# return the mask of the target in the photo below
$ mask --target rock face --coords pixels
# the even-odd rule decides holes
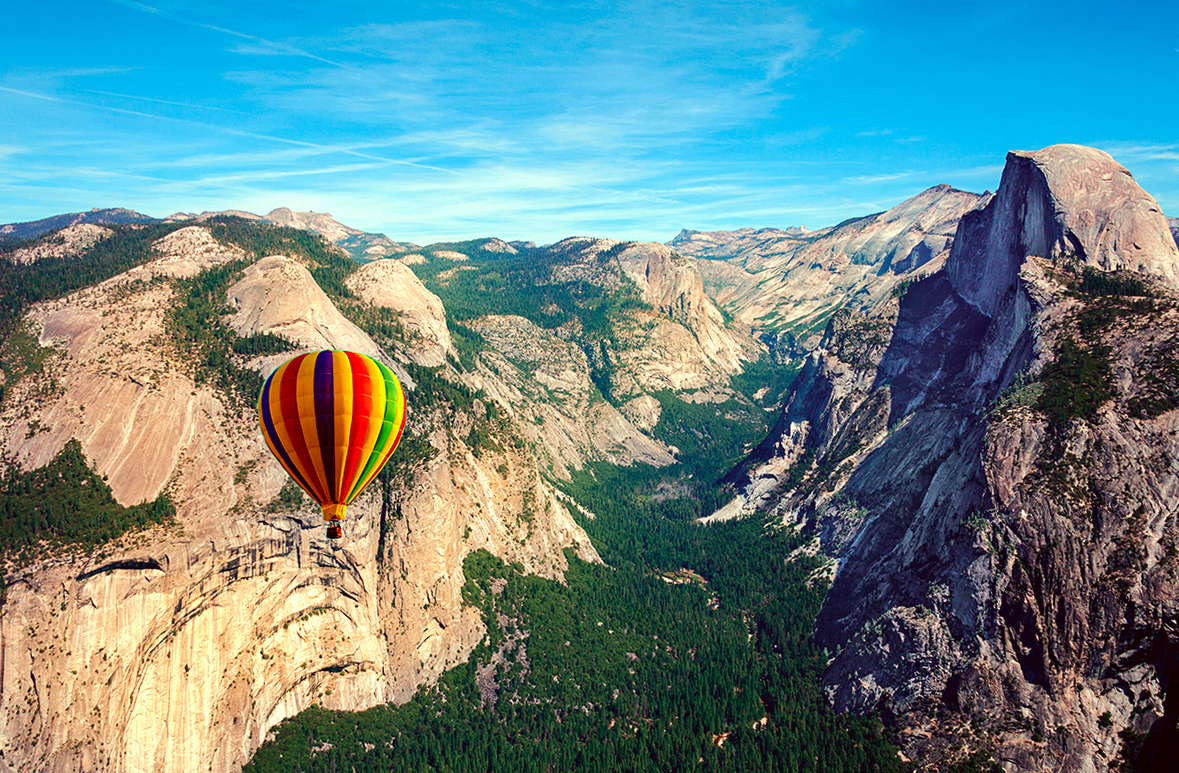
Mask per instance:
[[[522,432],[557,476],[567,478],[570,470],[582,468],[587,460],[602,460],[621,465],[628,465],[638,462],[659,466],[673,463],[675,459],[668,447],[644,434],[610,403],[595,395],[587,357],[579,347],[556,336],[520,316],[487,316],[472,324],[493,349],[480,355],[480,368],[471,381],[472,385],[483,389],[517,419]]]
[[[988,198],[939,184],[885,212],[856,219],[820,231],[761,229],[711,233],[685,232],[668,244],[683,254],[697,258],[709,294],[734,313],[735,318],[780,347],[793,345],[785,339],[814,338],[796,348],[795,357],[816,346],[827,317],[838,307],[862,311],[877,306],[901,284],[937,270],[947,256],[960,218]]]
[[[823,681],[828,695],[840,710],[885,709],[900,717],[905,752],[932,770],[950,764],[973,748],[994,749],[1007,770],[1107,771],[1138,733],[1150,750],[1175,725],[1170,696],[1179,640],[1179,525],[1174,518],[1179,502],[1179,414],[1169,373],[1179,372],[1174,346],[1179,325],[1174,289],[1179,253],[1155,204],[1108,155],[1090,149],[1058,145],[1041,151],[1010,153],[999,191],[984,207],[963,217],[944,268],[866,314],[837,314],[800,376],[775,431],[742,474],[747,496],[811,533],[838,568],[816,626],[816,638],[833,656]],[[1108,363],[1109,382],[1087,382],[1071,370],[1080,350]],[[1084,291],[1085,275],[1117,284],[1122,290]],[[1134,298],[1142,282],[1153,285],[1159,299]],[[1082,409],[1077,401],[1088,393],[1099,395]]]
[[[735,335],[726,327],[722,314],[704,293],[703,279],[696,265],[663,245],[650,243],[633,245],[618,256],[623,270],[641,289],[642,299],[690,332],[694,336],[705,359],[727,373],[736,372],[744,361],[756,356],[756,351],[747,340]]]
[[[346,280],[347,287],[371,304],[397,312],[410,333],[415,339],[415,346],[407,351],[407,357],[420,365],[434,367],[444,365],[448,353],[453,353],[453,347],[447,326],[445,310],[439,298],[428,291],[408,267],[397,261],[383,260],[365,264]]]
[[[686,260],[663,245],[652,243],[631,243],[574,236],[548,248],[558,258],[551,276],[554,282],[587,281],[612,292],[628,281],[634,284],[642,301],[652,307],[648,310],[634,310],[614,329],[614,339],[589,353],[596,366],[611,370],[610,398],[619,405],[645,393],[668,389],[678,392],[689,390],[728,391],[728,379],[746,362],[758,359],[762,352],[742,325],[727,325],[720,311],[705,293],[703,279],[695,261]]]
[[[247,270],[244,277],[229,289],[228,302],[237,311],[229,320],[230,326],[241,335],[268,333],[279,335],[311,349],[338,348],[359,352],[374,357],[382,357],[378,346],[362,331],[342,315],[314,280],[309,271],[295,260],[282,256],[270,256],[256,263]]]
[[[588,560],[598,560],[590,542],[540,475],[523,442],[473,450],[464,439],[486,404],[459,418],[414,402],[406,446],[418,449],[415,463],[403,462],[387,492],[375,484],[349,509],[343,541],[325,540],[317,507],[307,502],[289,513],[268,508],[286,477],[262,444],[252,410],[197,382],[165,333],[167,312],[175,298],[170,276],[187,275],[188,266],[233,258],[233,250],[200,255],[200,227],[176,232],[156,247],[161,258],[100,285],[34,308],[28,318],[54,352],[40,373],[12,385],[0,415],[2,446],[26,468],[45,463],[73,436],[122,504],[140,502],[167,490],[177,506],[177,525],[131,534],[91,555],[64,554],[9,573],[0,630],[0,771],[236,771],[276,723],[314,703],[344,710],[403,700],[468,654],[485,633],[477,611],[461,603],[462,560],[480,547],[550,578],[563,573],[567,546]],[[301,264],[277,255],[254,264],[230,292],[235,310],[227,321],[243,332],[279,331],[299,346],[342,346],[389,356],[334,308]]]
[[[964,218],[960,233],[968,240],[951,258],[946,271],[957,293],[989,316],[1007,288],[1012,287],[1027,254],[1070,261],[1101,270],[1125,269],[1145,274],[1173,286],[1178,285],[1175,241],[1155,200],[1135,183],[1129,172],[1103,151],[1075,145],[1056,145],[1037,152],[1015,151],[1009,153],[1000,192],[997,204]]]

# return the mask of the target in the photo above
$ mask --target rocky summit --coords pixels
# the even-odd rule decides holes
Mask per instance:
[[[1009,153],[998,191],[973,194],[939,184],[887,210],[828,227],[681,233],[667,245],[575,236],[547,246],[489,238],[419,247],[347,227],[328,215],[283,209],[149,218],[119,209],[0,228],[0,287],[11,302],[0,314],[0,450],[4,463],[4,583],[0,614],[0,771],[226,771],[302,749],[283,728],[324,728],[321,712],[413,704],[422,724],[468,705],[478,721],[541,714],[589,745],[592,730],[621,743],[691,732],[692,760],[770,749],[784,728],[834,711],[880,718],[882,726],[840,717],[827,743],[886,750],[860,769],[1067,771],[1162,770],[1177,741],[1173,683],[1179,671],[1179,228],[1123,167],[1101,150],[1064,145]],[[254,403],[262,378],[291,355],[327,347],[363,352],[387,364],[406,386],[408,429],[387,471],[349,508],[342,541],[327,540],[317,507],[292,485],[259,436]],[[672,683],[634,687],[655,672],[709,685],[723,660],[724,687],[709,698],[742,718],[653,719]],[[673,592],[705,638],[684,646],[671,619],[638,637],[639,618],[578,617],[568,598],[637,608]],[[811,670],[794,706],[748,669],[780,663],[790,647]],[[401,749],[414,731],[380,741],[318,741],[298,764]],[[809,608],[767,607],[774,588],[740,573],[763,558],[768,578],[792,571]],[[528,679],[549,655],[570,662],[537,686]],[[583,622],[593,655],[581,656],[576,635],[545,636]],[[717,570],[728,541],[758,545]],[[79,525],[90,512],[120,513],[118,525]],[[61,508],[35,498],[74,485]],[[701,549],[691,535],[725,535]]]

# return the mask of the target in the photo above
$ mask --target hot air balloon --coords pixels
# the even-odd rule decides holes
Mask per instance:
[[[265,381],[257,401],[261,428],[269,448],[293,480],[321,505],[325,521],[330,524],[327,536],[338,540],[346,508],[375,478],[398,445],[404,426],[407,411],[403,389],[394,374],[384,365],[363,354],[338,350],[327,350],[299,355],[283,363]]]

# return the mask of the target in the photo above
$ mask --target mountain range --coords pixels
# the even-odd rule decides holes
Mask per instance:
[[[576,236],[548,246],[492,239],[419,246],[343,226],[327,214],[221,212],[153,219],[128,210],[98,210],[0,227],[0,286],[14,311],[4,318],[0,428],[7,494],[78,457],[137,524],[102,537],[63,537],[48,514],[27,518],[28,504],[7,506],[0,682],[0,770],[240,770],[285,720],[317,707],[353,711],[410,700],[470,660],[501,686],[522,668],[480,648],[512,619],[485,615],[470,599],[471,558],[489,554],[531,576],[554,579],[623,555],[602,541],[611,477],[624,473],[644,500],[712,524],[757,523],[766,536],[789,535],[795,560],[814,562],[810,586],[831,585],[809,633],[823,653],[820,689],[834,710],[881,717],[904,758],[929,771],[995,763],[1007,771],[1151,769],[1177,741],[1172,680],[1179,666],[1179,472],[1179,302],[1179,227],[1123,168],[1101,150],[1066,145],[1009,153],[999,190],[976,195],[939,184],[888,210],[814,231],[798,228],[681,233],[665,245]],[[294,352],[346,347],[384,360],[408,387],[411,424],[387,476],[350,509],[344,547],[326,541],[314,507],[291,489],[254,428],[251,404],[261,377]],[[677,583],[699,568],[683,564],[663,577]]]

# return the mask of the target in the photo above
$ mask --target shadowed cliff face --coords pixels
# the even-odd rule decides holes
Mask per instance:
[[[287,478],[261,441],[252,407],[192,377],[191,352],[177,351],[166,330],[181,278],[245,257],[242,251],[219,244],[202,226],[178,230],[156,244],[157,259],[94,287],[33,307],[27,319],[50,352],[41,371],[10,385],[0,418],[0,442],[9,457],[27,469],[42,466],[73,436],[122,504],[135,504],[167,491],[177,505],[177,524],[129,535],[90,554],[53,555],[9,574],[0,629],[0,770],[233,771],[241,767],[275,724],[315,703],[331,708],[358,709],[407,698],[467,655],[485,633],[478,611],[461,603],[463,557],[481,547],[545,577],[559,577],[566,567],[565,547],[596,561],[594,549],[540,473],[513,425],[501,412],[496,444],[473,448],[471,428],[494,408],[484,397],[458,416],[448,403],[428,404],[410,393],[411,420],[387,485],[378,481],[349,509],[341,542],[326,540],[318,507],[307,501],[291,510],[269,508]],[[226,324],[243,334],[282,333],[295,350],[239,362],[264,372],[296,352],[328,345],[371,352],[404,374],[404,368],[337,309],[298,260],[272,255],[248,266],[229,290]],[[405,359],[437,363],[449,347],[438,301],[406,270],[369,268],[357,279],[357,292],[380,304],[382,271],[411,290],[396,299],[406,321]]]
[[[776,431],[745,470],[747,506],[760,503],[815,536],[817,546],[835,559],[833,586],[816,623],[816,638],[833,656],[823,682],[829,697],[840,710],[866,711],[881,707],[899,716],[907,754],[934,768],[956,758],[964,745],[991,749],[1014,770],[1105,771],[1133,733],[1162,734],[1179,638],[1178,459],[1179,311],[1175,298],[1179,253],[1158,207],[1110,157],[1087,148],[1057,146],[1040,151],[1012,153],[995,199],[963,218],[944,270],[912,285],[900,300],[834,320],[801,375]],[[978,729],[972,736],[962,729],[971,718]],[[1158,297],[1140,297],[1148,284]]]

